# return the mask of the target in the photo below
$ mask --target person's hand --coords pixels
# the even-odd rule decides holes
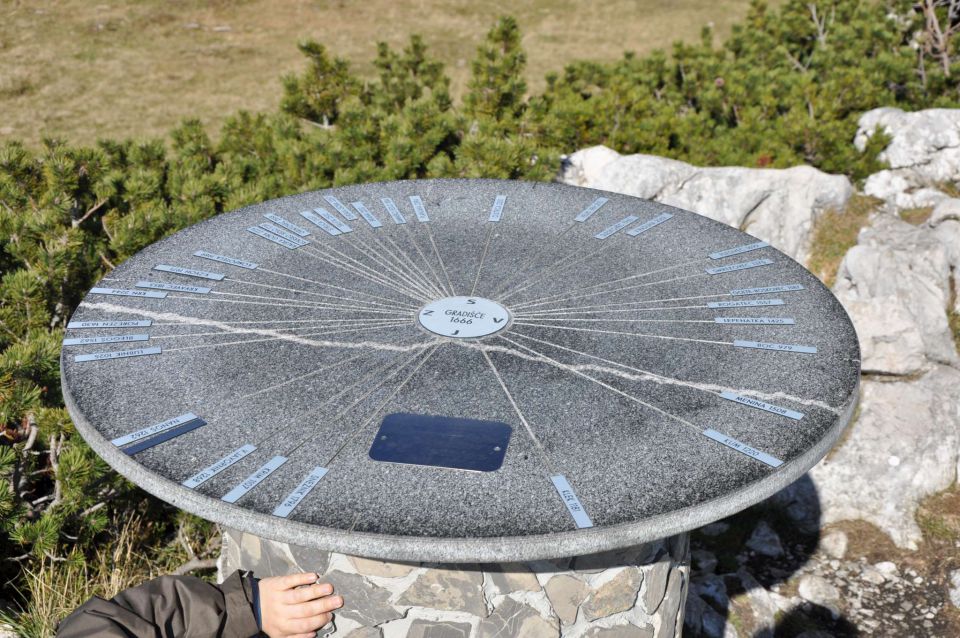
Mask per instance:
[[[271,638],[313,638],[317,631],[332,620],[332,611],[341,607],[344,602],[340,596],[332,596],[333,586],[328,583],[315,584],[319,576],[312,572],[265,578],[259,581],[259,591],[262,631]]]

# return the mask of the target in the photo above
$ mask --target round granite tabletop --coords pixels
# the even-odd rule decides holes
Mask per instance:
[[[532,560],[597,552],[660,538],[711,522],[762,500],[801,476],[829,450],[849,420],[857,398],[860,358],[855,330],[837,299],[809,271],[762,241],[697,214],[633,197],[563,185],[491,180],[426,180],[368,184],[300,194],[222,214],[156,242],[122,264],[91,289],[68,324],[61,361],[64,398],[82,436],[116,470],[159,498],[203,517],[274,540],[387,560],[457,562]]]

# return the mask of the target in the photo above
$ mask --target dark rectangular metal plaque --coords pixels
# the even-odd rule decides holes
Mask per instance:
[[[416,414],[397,413],[387,415],[383,420],[369,452],[370,457],[376,461],[488,472],[497,470],[501,467],[512,432],[511,426],[501,422]]]

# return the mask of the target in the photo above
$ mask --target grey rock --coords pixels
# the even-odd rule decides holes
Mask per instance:
[[[819,542],[819,548],[828,556],[835,559],[843,559],[846,553],[848,542],[848,538],[845,532],[841,530],[834,530],[822,536]]]
[[[471,625],[466,623],[435,621],[419,619],[413,621],[410,625],[406,638],[470,638]]]
[[[568,158],[562,179],[567,183],[634,195],[695,211],[732,226],[742,229],[770,243],[800,261],[804,261],[809,253],[811,228],[819,215],[828,208],[842,209],[854,188],[845,177],[827,174],[807,166],[800,166],[787,169],[755,169],[735,167],[702,168],[674,160],[642,154],[623,156],[602,145],[578,151]]]
[[[382,638],[382,631],[376,627],[360,627],[346,634],[345,638]]]
[[[747,599],[754,617],[753,624],[756,630],[754,635],[758,638],[765,636],[772,638],[775,627],[775,620],[779,610],[776,602],[765,588],[746,569],[742,568],[736,573],[747,595]]]
[[[553,577],[546,583],[545,592],[552,606],[562,622],[566,624],[571,624],[575,622],[579,607],[586,598],[589,588],[584,582],[577,578],[567,575],[558,575]]]
[[[477,638],[499,638],[507,636],[521,636],[533,638],[556,638],[560,634],[558,618],[546,619],[531,607],[506,597],[490,616],[481,621],[478,629]]]
[[[861,232],[857,245],[848,251],[838,271],[834,292],[847,310],[857,329],[862,353],[862,369],[864,373],[907,375],[923,371],[931,363],[958,364],[958,357],[949,327],[946,311],[951,293],[949,285],[951,266],[947,250],[933,231],[925,227],[915,227],[890,215],[880,215],[871,227]]]
[[[949,575],[950,581],[948,591],[949,598],[952,605],[956,608],[960,608],[960,569],[956,570],[952,570]]]
[[[861,572],[861,578],[867,582],[876,585],[882,585],[886,580],[883,574],[876,569],[870,566],[865,566]]]
[[[954,179],[960,174],[960,109],[931,109],[915,112],[905,112],[898,108],[884,107],[866,112],[860,117],[854,143],[861,151],[878,128],[891,137],[891,141],[878,158],[888,163],[891,168],[870,176],[863,186],[866,193],[886,200],[893,205],[900,208],[931,205],[947,196],[934,187],[939,183]]]
[[[899,570],[896,564],[891,561],[884,561],[876,563],[873,567],[887,578],[895,577],[899,574]]]
[[[327,570],[329,565],[330,553],[326,551],[303,547],[290,544],[289,549],[299,569],[303,571],[314,571],[322,576]]]
[[[397,603],[406,606],[418,606],[449,611],[461,611],[480,616],[487,616],[487,608],[482,595],[482,574],[477,571],[445,570],[440,569],[428,569],[406,590]]]
[[[729,530],[729,524],[722,521],[711,523],[700,528],[699,531],[706,536],[711,537],[719,536]]]
[[[769,557],[777,557],[783,555],[783,548],[779,537],[775,530],[765,521],[761,520],[754,529],[750,537],[746,542],[746,546],[761,555]]]
[[[725,617],[719,613],[692,591],[687,600],[684,613],[684,635],[697,636],[704,638],[739,638],[736,629],[732,623],[728,623]]]
[[[626,567],[611,580],[590,594],[582,606],[582,610],[585,618],[590,621],[630,609],[636,604],[638,592],[643,579],[643,574],[637,567]]]
[[[864,380],[861,387],[860,415],[843,444],[810,472],[820,492],[823,524],[847,520],[865,519],[887,532],[898,546],[914,549],[923,536],[915,519],[916,510],[922,498],[951,486],[956,477],[960,436],[960,417],[955,402],[946,399],[956,396],[956,388],[960,387],[960,370],[938,365],[919,379],[888,382]]]
[[[390,592],[367,581],[363,576],[339,571],[333,571],[324,576],[324,581],[332,583],[337,594],[345,600],[345,606],[337,612],[338,616],[356,621],[367,626],[377,625],[403,617],[402,613],[390,604]]]
[[[419,564],[382,561],[373,559],[368,559],[360,557],[350,556],[349,560],[358,573],[367,575],[391,578],[400,578],[408,575],[419,566]]]
[[[653,626],[647,625],[641,626],[626,624],[606,628],[602,627],[593,627],[583,634],[584,638],[654,638],[655,635]]]
[[[699,549],[691,552],[692,565],[699,571],[704,572],[712,572],[716,569],[718,562],[716,555],[706,550]]]
[[[838,589],[824,578],[813,574],[807,574],[801,577],[798,586],[798,592],[801,598],[812,603],[824,606],[830,606],[834,604],[839,600],[840,594]]]
[[[688,584],[686,574],[679,570],[671,570],[664,600],[661,606],[660,615],[662,622],[660,629],[657,635],[658,638],[672,638],[682,631],[683,621],[683,603],[686,597]]]
[[[730,602],[724,578],[715,574],[710,574],[691,583],[691,587],[699,597],[711,603],[715,608],[724,609],[729,608]]]
[[[520,563],[508,563],[488,567],[485,571],[493,584],[503,595],[510,592],[525,591],[536,592],[541,590],[541,586],[533,572],[527,567]]]
[[[645,571],[642,599],[644,607],[648,614],[654,614],[659,607],[664,597],[669,576],[673,566],[668,558],[662,557],[659,561],[653,564],[650,568]]]

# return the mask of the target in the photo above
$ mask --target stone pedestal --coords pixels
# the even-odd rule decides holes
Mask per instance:
[[[250,569],[260,578],[303,571],[318,571],[345,599],[345,607],[336,615],[337,637],[372,638],[506,638],[517,636],[528,638],[676,638],[682,635],[684,605],[689,581],[689,537],[685,534],[617,551],[578,557],[528,562],[473,565],[383,562],[271,541],[225,527],[219,569],[222,578],[236,569]]]

